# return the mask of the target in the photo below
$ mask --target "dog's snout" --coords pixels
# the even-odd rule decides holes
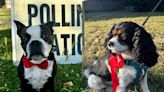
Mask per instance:
[[[42,52],[42,46],[41,42],[35,40],[31,42],[30,46],[30,50],[31,54],[37,55],[35,54],[41,54]]]
[[[114,44],[115,43],[110,41],[108,44],[109,46],[113,46]]]
[[[31,42],[32,47],[33,46],[37,46],[41,44],[41,42],[35,40]]]

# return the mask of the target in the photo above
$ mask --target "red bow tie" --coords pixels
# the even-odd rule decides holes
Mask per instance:
[[[109,57],[108,64],[110,65],[111,71],[112,85],[112,92],[116,92],[116,90],[119,84],[117,73],[117,69],[122,68],[124,64],[124,60],[122,56],[119,54],[115,56],[113,56],[112,53]]]
[[[38,64],[33,64],[29,59],[28,60],[26,56],[23,56],[23,60],[22,58],[23,61],[23,65],[27,68],[29,68],[33,66],[36,66],[42,69],[47,69],[48,67],[48,60],[44,60],[42,63]]]

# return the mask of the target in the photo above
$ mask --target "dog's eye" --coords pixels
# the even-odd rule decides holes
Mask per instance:
[[[42,35],[41,38],[45,41],[49,43],[52,43],[52,37],[48,35]]]
[[[127,40],[126,39],[126,34],[121,34],[120,36],[119,34],[119,39],[123,41]]]
[[[32,37],[28,34],[25,34],[26,38],[29,39]]]
[[[24,42],[29,41],[29,39],[32,37],[30,35],[25,33],[23,37],[22,35],[22,39]]]
[[[51,39],[51,37],[47,35],[43,35],[40,37],[46,41],[50,41],[48,40]]]

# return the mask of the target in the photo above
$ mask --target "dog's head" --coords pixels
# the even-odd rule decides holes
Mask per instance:
[[[113,53],[119,53],[124,55],[127,54],[126,57],[130,56],[136,59],[138,62],[143,63],[148,66],[150,67],[157,63],[158,54],[156,52],[156,48],[152,40],[152,38],[150,34],[146,32],[146,30],[144,28],[133,22],[122,22],[113,26],[111,30],[108,35],[108,36],[105,40],[104,46]]]
[[[48,57],[52,47],[53,40],[52,35],[53,35],[53,31],[52,26],[53,26],[53,22],[49,22],[41,25],[32,26],[28,26],[28,27],[23,24],[22,23],[18,21],[14,21],[17,27],[17,33],[21,40],[21,45],[27,57],[27,58],[31,60],[42,61],[43,59]]]

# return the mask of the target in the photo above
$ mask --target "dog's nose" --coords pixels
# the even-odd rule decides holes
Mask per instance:
[[[109,42],[108,44],[109,46],[113,46],[114,44],[114,42]]]
[[[40,42],[36,40],[35,40],[31,42],[31,46],[37,47],[37,46],[41,45],[41,42]]]
[[[30,46],[30,50],[31,54],[40,54],[42,50],[42,46],[41,42],[40,42],[36,40],[35,40],[31,42]]]

